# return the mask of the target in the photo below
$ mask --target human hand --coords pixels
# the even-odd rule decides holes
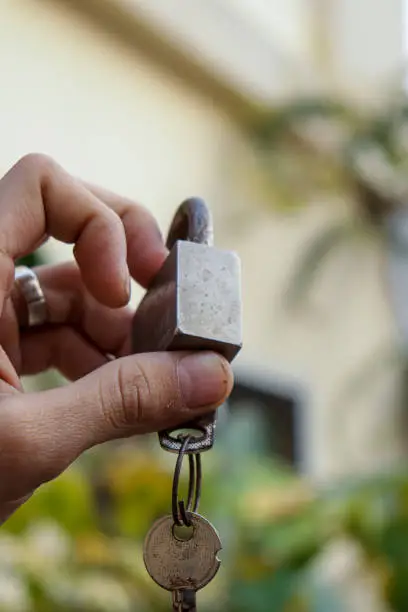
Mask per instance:
[[[130,332],[133,313],[129,307],[130,275],[145,288],[162,265],[167,253],[155,221],[145,209],[126,199],[72,177],[50,158],[40,155],[28,155],[21,160],[0,180],[0,523],[4,520],[42,484],[56,477],[87,449],[109,440],[165,429],[215,409],[226,399],[232,389],[232,375],[228,362],[214,353],[187,353],[179,352],[130,355]],[[14,261],[31,252],[50,237],[74,245],[75,262],[35,268],[47,305],[47,325],[27,327],[27,304],[14,279]],[[54,366],[72,382],[60,388],[34,393],[24,393],[18,376],[38,373]]]

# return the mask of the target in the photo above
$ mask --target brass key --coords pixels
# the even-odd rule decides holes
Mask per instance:
[[[182,528],[184,532],[179,532],[172,515],[166,516],[155,522],[146,537],[144,547],[144,560],[147,571],[155,582],[163,588],[173,593],[173,610],[177,612],[196,612],[196,592],[207,585],[214,578],[220,566],[220,562],[217,555],[221,548],[221,542],[215,529],[208,521],[198,514],[190,513],[189,518],[192,526],[188,528]]]

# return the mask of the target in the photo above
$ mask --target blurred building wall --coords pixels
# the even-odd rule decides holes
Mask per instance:
[[[329,219],[344,213],[343,206],[317,204],[301,214],[286,219],[273,212],[268,196],[258,186],[252,146],[239,127],[252,103],[273,103],[273,99],[316,82],[366,93],[379,68],[398,67],[402,54],[400,27],[401,3],[387,0],[362,0],[357,11],[354,1],[328,1],[322,9],[317,1],[211,2],[200,6],[222,11],[224,25],[228,20],[225,6],[237,10],[231,41],[240,26],[247,37],[248,53],[234,47],[220,27],[221,20],[194,23],[197,30],[213,27],[219,58],[228,57],[213,84],[204,69],[200,87],[200,70],[171,69],[143,48],[148,36],[134,46],[131,42],[131,20],[157,18],[166,3],[117,2],[65,2],[61,0],[8,0],[1,4],[0,34],[1,93],[0,98],[0,167],[3,172],[26,152],[39,151],[52,155],[69,171],[141,201],[153,211],[164,230],[179,202],[194,193],[207,199],[215,212],[217,245],[238,250],[243,262],[245,348],[237,362],[237,368],[261,370],[265,376],[284,377],[304,392],[301,423],[305,469],[317,478],[378,466],[402,454],[405,445],[394,395],[395,379],[376,379],[364,395],[338,405],[340,393],[349,376],[395,334],[382,276],[382,252],[354,247],[331,262],[316,290],[315,308],[294,317],[284,311],[281,298],[291,269],[316,230]],[[49,252],[62,259],[71,253],[68,247],[52,244]],[[211,52],[211,43],[205,50],[206,36],[202,36],[202,53]],[[322,34],[321,46],[314,44],[316,30]],[[183,49],[189,55],[194,36]],[[320,56],[328,44],[332,56]],[[276,56],[260,57],[276,48]],[[266,10],[273,3],[277,15]],[[216,72],[215,54],[210,59]]]

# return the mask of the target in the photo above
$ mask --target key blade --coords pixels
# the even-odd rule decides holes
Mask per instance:
[[[183,590],[178,590],[173,592],[173,612],[197,612],[196,599],[196,592],[191,589],[185,589]]]

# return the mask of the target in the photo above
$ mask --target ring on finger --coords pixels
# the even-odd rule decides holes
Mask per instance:
[[[15,269],[15,283],[24,299],[27,310],[27,327],[34,327],[45,324],[48,320],[48,310],[46,300],[39,281],[38,277],[33,270],[26,266],[17,266]]]

